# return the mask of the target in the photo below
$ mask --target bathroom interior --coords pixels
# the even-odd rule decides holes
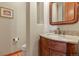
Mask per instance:
[[[79,2],[0,2],[0,56],[78,56],[79,54],[79,20]]]

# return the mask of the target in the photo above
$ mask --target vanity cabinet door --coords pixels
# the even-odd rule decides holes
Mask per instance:
[[[45,38],[41,37],[40,36],[40,41],[41,47],[46,47],[47,49],[49,41],[49,40]]]
[[[40,38],[40,44],[38,45],[40,45],[39,49],[40,51],[39,52],[41,56],[49,56],[49,53],[48,42],[49,44],[48,39],[41,37]]]
[[[67,55],[70,56],[76,56],[78,51],[77,49],[77,45],[75,44],[68,43],[67,46]]]

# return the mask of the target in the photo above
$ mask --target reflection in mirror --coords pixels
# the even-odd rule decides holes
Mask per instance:
[[[62,2],[58,2],[60,3],[53,3],[52,8],[52,20],[53,22],[62,21],[64,20],[64,12],[65,14],[64,10],[64,6]]]
[[[53,22],[57,22],[57,3],[53,3],[52,8],[52,20]]]
[[[57,3],[58,5],[58,10],[57,8],[58,14],[58,21],[63,21],[64,19],[64,12],[65,14],[64,9],[64,4],[61,2]]]
[[[52,25],[56,25],[67,24],[71,24],[77,22],[78,19],[77,18],[78,4],[75,2],[51,2],[49,5],[49,10],[50,8],[49,13],[50,17],[49,15],[50,19],[49,17],[50,20],[50,24]]]

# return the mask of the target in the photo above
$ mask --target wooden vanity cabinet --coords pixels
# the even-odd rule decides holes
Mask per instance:
[[[67,43],[65,42],[57,41],[45,38],[41,36],[40,35],[39,48],[39,55],[42,56],[73,56],[77,54],[76,46],[78,45],[75,44]]]
[[[49,54],[50,52],[50,56],[65,56],[65,53],[60,52],[52,49],[51,48]]]
[[[49,52],[51,57],[51,55],[58,56],[64,56],[66,53],[66,43],[57,41],[51,40],[49,40],[49,46],[50,52]]]
[[[70,56],[77,56],[78,54],[78,46],[75,44],[73,44],[67,43],[67,55]]]
[[[48,44],[49,40],[45,38],[41,37],[39,42],[40,42],[39,46],[40,44],[39,48],[41,49],[39,49],[40,51],[39,50],[40,55],[45,56],[49,56],[49,48]]]

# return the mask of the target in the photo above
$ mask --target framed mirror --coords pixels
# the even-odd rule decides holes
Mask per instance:
[[[76,23],[78,20],[78,14],[77,16],[78,12],[77,14],[78,10],[78,6],[77,2],[50,2],[49,5],[49,20],[51,21],[49,21],[51,25],[58,25],[71,24]]]

